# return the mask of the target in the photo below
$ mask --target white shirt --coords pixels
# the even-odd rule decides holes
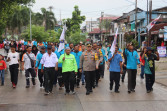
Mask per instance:
[[[9,65],[18,64],[20,63],[18,63],[19,57],[19,53],[15,52],[15,53],[10,52],[10,54],[9,52],[7,58],[10,58]]]
[[[32,68],[31,65],[31,61],[27,55],[26,53],[24,54],[23,55],[22,60],[24,63],[24,68],[27,69]],[[29,55],[31,59],[35,61],[35,59],[36,59],[34,54],[31,52]]]
[[[48,68],[49,67],[55,67],[57,62],[58,62],[58,59],[56,54],[52,52],[50,56],[49,55],[48,53],[45,53],[42,58],[40,63],[44,65],[43,66]]]

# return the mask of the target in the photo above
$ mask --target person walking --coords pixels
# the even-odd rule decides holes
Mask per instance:
[[[59,63],[62,63],[62,68],[63,78],[65,86],[66,92],[65,91],[65,95],[68,94],[69,94],[70,90],[72,93],[73,94],[75,94],[74,88],[75,74],[77,74],[78,71],[77,64],[76,60],[74,55],[70,54],[71,52],[70,48],[68,47],[66,47],[65,52],[65,54],[60,56],[59,61]]]
[[[1,54],[0,57],[0,76],[1,82],[1,86],[4,86],[4,80],[5,76],[4,78],[5,74],[4,76],[5,72],[5,71],[7,68],[5,61],[3,60],[4,58]]]
[[[147,93],[151,93],[149,92],[153,91],[153,87],[155,80],[155,60],[159,61],[160,57],[159,59],[159,53],[157,52],[153,53],[151,47],[147,47],[147,49],[144,49],[144,52],[142,56],[142,59],[145,60],[145,65],[144,69],[146,81],[146,87]]]
[[[99,68],[98,67],[99,64],[97,59],[96,61],[95,54],[92,50],[92,46],[89,42],[87,45],[87,50],[82,53],[80,60],[80,67],[83,68],[83,69],[85,76],[86,88],[85,86],[86,90],[86,95],[88,95],[92,92],[93,92],[92,88],[94,88],[95,74],[95,70]],[[82,69],[80,69],[80,72],[82,72]]]
[[[47,53],[44,54],[42,58],[40,63],[42,64],[41,70],[42,74],[44,72],[45,90],[45,95],[50,95],[48,94],[53,93],[52,91],[55,78],[55,70],[58,71],[58,59],[56,54],[52,52],[52,46],[48,45],[47,48]],[[44,70],[43,69],[44,66]]]
[[[44,74],[45,73],[41,72],[41,67],[42,67],[41,63],[40,63],[43,56],[44,53],[45,55],[45,47],[43,46],[42,45],[40,53],[37,54],[36,61],[36,65],[35,66],[37,71],[38,69],[38,77],[40,84],[41,89],[43,86],[44,88]]]
[[[122,61],[122,57],[121,56],[118,52],[118,48],[119,49],[116,45],[115,49],[115,53],[112,55],[110,52],[108,60],[110,63],[110,69],[109,67],[110,75],[110,90],[114,89],[113,88],[113,83],[115,83],[115,92],[118,93],[119,93],[119,89],[120,77],[120,73],[123,73]]]
[[[79,70],[81,69],[80,64],[80,58],[82,54],[82,53],[83,52],[79,51],[79,47],[80,46],[76,45],[74,47],[74,52],[70,53],[74,55],[77,63],[78,71],[76,76],[75,83],[77,86],[77,88],[81,87],[78,85],[80,85],[81,75],[82,74]]]
[[[34,67],[35,67],[35,55],[30,51],[32,51],[32,47],[31,46],[27,46],[27,52],[25,53],[24,54],[22,58],[22,70],[26,69],[25,70],[26,84],[26,88],[29,88],[30,86],[30,80],[29,82],[30,75],[31,73],[32,80],[32,84],[35,85],[36,85],[35,80],[36,75]]]
[[[18,52],[16,52],[16,47],[15,46],[11,46],[11,51],[12,52],[8,53],[7,58],[7,62],[9,62],[9,68],[11,77],[12,87],[15,88],[16,88],[16,87],[18,80],[18,73],[19,63],[20,57]]]
[[[137,64],[138,64],[140,68],[140,64],[139,57],[137,51],[135,51],[132,44],[129,44],[127,47],[127,49],[125,49],[125,53],[127,57],[127,66],[126,66],[128,74],[128,93],[135,92],[136,82],[137,68]]]

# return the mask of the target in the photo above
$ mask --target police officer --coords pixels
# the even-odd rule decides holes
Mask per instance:
[[[83,52],[80,59],[80,68],[84,67],[83,68],[84,74],[85,74],[86,88],[86,95],[89,95],[91,91],[92,92],[93,92],[92,88],[94,87],[95,71],[97,68],[98,70],[98,64],[99,64],[97,60],[95,58],[95,54],[92,50],[92,47],[90,43],[88,43],[87,46],[87,51]],[[80,69],[80,72],[82,72],[82,69]]]

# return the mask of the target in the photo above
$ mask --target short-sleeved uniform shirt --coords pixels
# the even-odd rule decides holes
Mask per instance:
[[[7,58],[10,58],[9,65],[18,64],[20,64],[18,62],[19,58],[20,60],[19,53],[15,52],[15,53],[10,52],[10,54],[9,52]]]
[[[24,67],[25,69],[29,69],[32,68],[31,64],[31,60],[29,58],[25,52],[22,58],[23,63],[24,61]],[[35,61],[35,55],[31,52],[29,55],[31,59]]]
[[[110,61],[110,66],[109,71],[112,72],[120,72],[121,70],[120,66],[120,62],[122,62],[122,58],[120,54],[116,53],[118,54],[115,54],[114,58]],[[110,52],[109,56],[108,60],[109,59],[113,56],[112,55]]]

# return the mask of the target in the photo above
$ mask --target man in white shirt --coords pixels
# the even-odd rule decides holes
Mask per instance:
[[[48,94],[52,93],[53,85],[55,77],[55,70],[58,71],[58,59],[56,54],[52,52],[52,46],[49,45],[47,48],[47,53],[44,54],[42,58],[40,63],[42,64],[41,71],[42,72],[44,72],[44,76],[45,90],[45,95],[50,95]],[[43,69],[44,66],[44,71]]]
[[[18,79],[18,75],[19,61],[19,53],[16,52],[15,50],[16,50],[15,46],[11,46],[11,51],[12,52],[8,53],[7,60],[8,63],[9,61],[9,68],[11,76],[12,87],[15,88],[16,88],[17,83]]]
[[[29,82],[30,75],[29,75],[30,73],[32,77],[32,81],[33,85],[36,85],[35,80],[36,75],[34,67],[35,67],[35,55],[31,52],[32,48],[31,46],[27,46],[27,53],[23,54],[22,61],[22,70],[26,69],[25,70],[26,82],[26,88],[29,88],[30,86],[30,80]]]

